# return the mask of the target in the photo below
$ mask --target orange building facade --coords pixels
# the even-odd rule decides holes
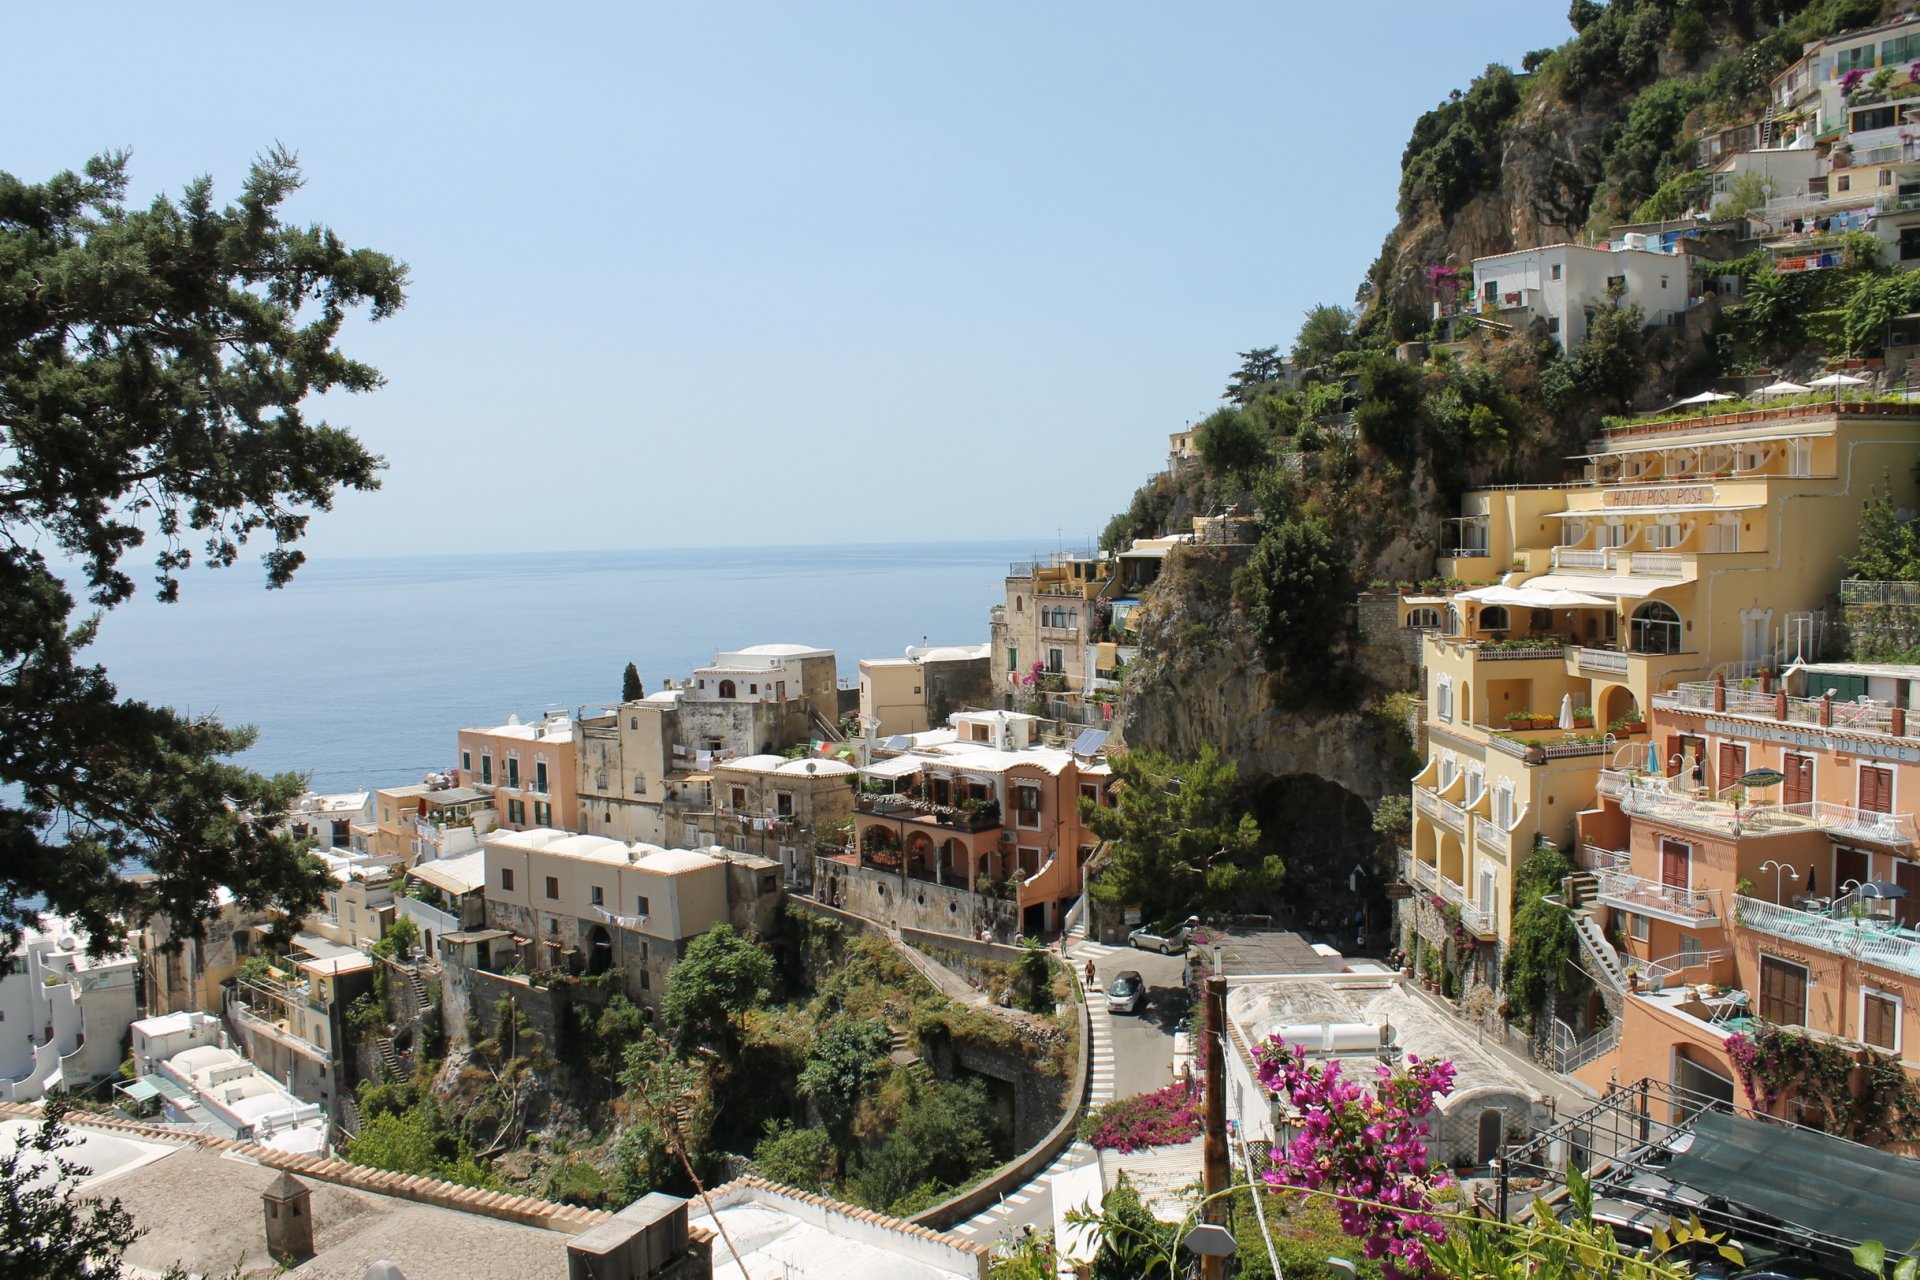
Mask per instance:
[[[1724,1046],[1728,1036],[1761,1022],[1805,1029],[1890,1055],[1920,1079],[1920,838],[1912,809],[1920,797],[1920,737],[1906,723],[1920,668],[1817,666],[1789,671],[1783,678],[1689,683],[1655,696],[1649,724],[1653,743],[1643,767],[1608,770],[1600,781],[1601,806],[1579,815],[1583,875],[1576,878],[1574,908],[1610,936],[1624,985],[1618,1049],[1582,1072],[1628,1081],[1648,1075],[1711,1095],[1733,1098],[1737,1073]],[[1860,672],[1872,672],[1883,696],[1835,701],[1828,687]],[[1583,961],[1607,968],[1590,927],[1582,924]]]

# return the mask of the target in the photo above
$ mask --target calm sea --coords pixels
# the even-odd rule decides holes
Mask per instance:
[[[1007,562],[1029,558],[1048,539],[988,542],[336,559],[308,564],[281,592],[263,590],[258,565],[188,576],[178,605],[133,601],[108,614],[93,652],[125,694],[259,728],[259,741],[242,759],[257,770],[310,772],[316,790],[335,791],[415,781],[425,770],[452,766],[456,729],[618,699],[624,665],[635,661],[649,693],[711,660],[715,652],[770,642],[802,643],[835,649],[843,680],[854,680],[861,657],[897,656],[907,644],[976,644],[988,639],[988,607],[1002,599]]]

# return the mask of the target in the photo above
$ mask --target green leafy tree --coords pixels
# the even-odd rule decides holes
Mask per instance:
[[[1139,906],[1149,922],[1189,911],[1220,911],[1273,892],[1283,878],[1284,866],[1276,856],[1258,857],[1259,826],[1235,801],[1238,766],[1207,745],[1195,759],[1181,760],[1152,751],[1128,751],[1110,761],[1118,785],[1116,805],[1107,808],[1082,799],[1081,820],[1112,846],[1109,858],[1091,887],[1096,900],[1114,906]]]
[[[1268,460],[1267,447],[1262,433],[1244,410],[1229,407],[1218,410],[1203,421],[1196,432],[1195,443],[1204,465],[1208,471],[1217,475],[1242,475],[1256,470]]]
[[[1849,577],[1880,581],[1920,581],[1920,525],[1909,512],[1904,514],[1892,503],[1890,475],[1883,472],[1881,483],[1870,490],[1859,519],[1860,547],[1847,563]]]
[[[829,1134],[842,1143],[850,1137],[853,1119],[868,1085],[882,1073],[886,1056],[892,1046],[892,1034],[886,1023],[879,1018],[859,1019],[844,1018],[832,1023],[808,1045],[806,1061],[795,1087],[810,1102]]]
[[[1149,1211],[1124,1173],[1103,1198],[1097,1221],[1099,1228],[1099,1245],[1091,1264],[1092,1280],[1175,1280],[1171,1260],[1178,1256],[1181,1224],[1162,1223]]]
[[[879,1148],[866,1156],[853,1181],[856,1194],[862,1204],[904,1216],[936,1201],[949,1188],[961,1185],[994,1163],[990,1137],[994,1127],[985,1087],[977,1079],[924,1086],[903,1111],[898,1123]]]
[[[1348,571],[1324,519],[1305,513],[1274,522],[1262,537],[1247,565],[1240,571],[1244,598],[1257,636],[1270,655],[1286,666],[1303,668],[1324,661],[1341,631],[1349,596]]]
[[[1352,341],[1354,316],[1348,309],[1332,304],[1318,304],[1308,310],[1293,345],[1291,358],[1297,367],[1303,369],[1324,364],[1346,350]]]
[[[621,698],[623,702],[632,702],[640,700],[645,696],[643,685],[635,663],[629,662],[626,666],[623,674]]]
[[[839,1152],[833,1139],[825,1130],[817,1127],[801,1128],[769,1123],[765,1137],[754,1147],[753,1162],[758,1175],[770,1181],[812,1193],[824,1193],[830,1189],[839,1161]]]
[[[1640,307],[1609,304],[1596,311],[1584,339],[1570,352],[1548,365],[1541,373],[1541,388],[1550,409],[1564,418],[1621,410],[1643,379],[1645,368],[1644,348],[1641,333],[1645,319]]]
[[[673,1027],[683,1046],[698,1043],[712,1044],[729,1053],[736,1047],[738,1020],[770,996],[773,973],[772,959],[755,939],[741,935],[728,924],[717,924],[692,941],[682,959],[671,968],[663,1010],[666,1022]]]
[[[1355,410],[1355,422],[1362,438],[1396,462],[1406,465],[1414,459],[1422,444],[1422,401],[1419,375],[1412,367],[1390,356],[1376,355],[1368,358],[1360,365],[1358,385],[1360,401]]]
[[[1920,277],[1908,272],[1863,274],[1850,290],[1845,307],[1845,339],[1848,352],[1854,355],[1863,355],[1882,350],[1890,327],[1894,320],[1920,306]]]
[[[183,196],[128,209],[126,155],[106,155],[37,185],[0,172],[0,559],[0,829],[0,929],[12,932],[44,910],[72,917],[104,949],[155,913],[169,918],[176,935],[198,936],[223,886],[246,908],[280,906],[296,919],[319,903],[325,874],[276,828],[302,787],[297,775],[265,778],[225,761],[253,741],[253,732],[120,697],[103,667],[83,661],[100,614],[83,615],[50,556],[76,566],[95,610],[112,609],[136,592],[125,559],[150,546],[159,599],[174,601],[188,565],[230,566],[256,533],[272,540],[264,556],[268,586],[284,586],[304,559],[297,545],[311,515],[343,488],[374,489],[381,462],[348,433],[303,414],[309,394],[375,389],[381,375],[336,348],[340,325],[362,306],[378,321],[402,307],[406,268],[386,255],[347,247],[326,227],[283,224],[280,206],[302,183],[294,157],[277,149],[255,163],[235,205],[216,207],[210,178],[190,183]]]
[[[1013,964],[1015,983],[1014,998],[1019,1007],[1029,1012],[1044,1014],[1052,1013],[1055,1006],[1052,986],[1053,974],[1053,963],[1048,949],[1037,936],[1025,936],[1020,939],[1021,955]]]
[[[1514,1017],[1532,1019],[1552,996],[1572,994],[1580,985],[1575,927],[1564,904],[1548,900],[1561,892],[1562,880],[1574,870],[1567,857],[1550,844],[1538,844],[1516,870],[1512,895],[1512,934],[1503,964],[1503,982]]]
[[[1244,407],[1262,397],[1277,386],[1283,385],[1286,362],[1276,346],[1257,347],[1238,354],[1242,363],[1232,376],[1222,398]]]
[[[67,1105],[50,1097],[38,1123],[0,1151],[0,1275],[21,1280],[107,1280],[121,1276],[120,1259],[143,1232],[118,1201],[79,1196],[78,1186],[92,1171],[62,1154],[78,1142],[62,1123]]]
[[[1809,294],[1808,273],[1782,273],[1768,266],[1748,276],[1745,282],[1740,311],[1760,349],[1771,356],[1798,351],[1806,335],[1804,319]]]

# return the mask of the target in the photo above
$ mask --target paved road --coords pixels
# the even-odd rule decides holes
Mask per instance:
[[[1113,1015],[1111,1034],[1115,1062],[1114,1097],[1126,1097],[1153,1091],[1172,1081],[1172,1040],[1187,1014],[1187,998],[1183,987],[1184,957],[1178,954],[1169,956],[1122,947],[1114,948],[1087,941],[1076,948],[1076,955],[1095,959],[1097,979],[1103,989],[1124,969],[1139,971],[1149,986],[1149,1000],[1138,1015]]]
[[[1093,1105],[1157,1089],[1172,1080],[1172,1037],[1184,1018],[1185,998],[1181,985],[1185,958],[1106,946],[1083,939],[1068,954],[1077,974],[1089,958],[1095,960],[1096,974],[1090,1007],[1092,1066],[1090,1100]],[[952,1231],[959,1237],[988,1245],[1016,1237],[1025,1226],[1046,1232],[1055,1229],[1054,1178],[1064,1170],[1097,1162],[1096,1152],[1078,1141],[1062,1152],[1048,1168],[1003,1200]],[[1148,1003],[1139,1015],[1109,1015],[1102,992],[1125,969],[1138,970],[1149,985]]]

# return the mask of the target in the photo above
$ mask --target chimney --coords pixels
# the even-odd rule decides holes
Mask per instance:
[[[708,1249],[690,1239],[686,1200],[653,1192],[616,1213],[613,1218],[570,1240],[567,1246],[569,1280],[711,1280],[712,1268]]]
[[[283,1170],[262,1194],[268,1253],[278,1262],[291,1267],[313,1256],[313,1229],[309,1188]]]

